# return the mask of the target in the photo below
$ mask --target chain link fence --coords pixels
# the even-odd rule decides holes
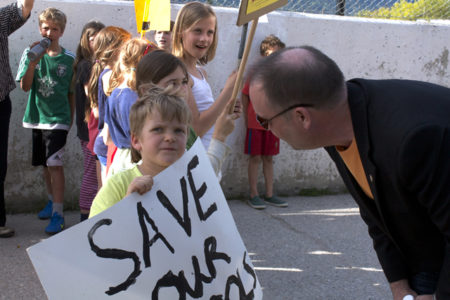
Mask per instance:
[[[354,16],[377,18],[407,20],[413,21],[420,19],[450,19],[450,0],[383,0],[289,0],[288,4],[279,9],[282,10],[309,13]],[[197,0],[214,6],[229,7],[239,7],[241,1],[237,0]],[[182,4],[190,2],[189,0],[176,0],[170,2]]]

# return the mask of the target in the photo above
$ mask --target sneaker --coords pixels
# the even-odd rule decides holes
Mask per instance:
[[[49,200],[45,207],[38,213],[38,218],[41,219],[48,219],[52,217],[52,211],[53,209],[52,204],[53,204],[51,200]]]
[[[266,206],[262,200],[259,196],[254,196],[254,197],[248,200],[247,199],[247,203],[253,208],[258,209],[265,209],[266,207]]]
[[[61,232],[64,228],[64,217],[59,214],[60,213],[54,212],[50,220],[50,221],[49,225],[45,228],[45,232],[49,234],[55,234]]]
[[[286,201],[282,200],[275,196],[271,196],[273,197],[264,197],[264,200],[267,204],[279,207],[287,207],[288,205],[288,203]]]
[[[4,226],[0,226],[0,238],[6,238],[14,236],[15,232],[14,229]]]

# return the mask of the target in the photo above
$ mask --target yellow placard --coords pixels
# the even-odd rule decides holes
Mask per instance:
[[[170,27],[171,13],[170,8],[171,8],[170,4],[170,0],[151,0],[150,5],[150,12],[149,16],[150,20],[150,30],[170,31]]]
[[[170,0],[134,0],[136,20],[137,32],[154,30],[169,31],[170,29]]]
[[[249,0],[248,3],[247,10],[247,14],[257,11],[261,9],[277,2],[279,1],[277,0]]]
[[[149,6],[150,0],[134,0],[135,11],[136,23],[137,28],[137,32],[140,33],[142,29],[143,20],[144,18],[144,13],[146,4],[146,2],[149,8]]]
[[[237,23],[238,27],[249,22],[255,20],[261,16],[266,14],[270,12],[287,4],[289,0],[241,0],[241,1]]]

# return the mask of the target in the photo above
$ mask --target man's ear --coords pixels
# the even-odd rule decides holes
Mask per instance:
[[[311,126],[311,114],[308,108],[302,107],[297,107],[294,112],[295,114],[294,113],[295,122],[301,126],[306,130],[310,128]]]
[[[139,153],[141,150],[141,145],[139,139],[136,135],[132,134],[131,135],[131,143],[132,147],[138,151]]]

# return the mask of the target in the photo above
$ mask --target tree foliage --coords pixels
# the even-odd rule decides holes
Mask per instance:
[[[390,8],[384,7],[371,11],[367,10],[362,10],[356,15],[363,17],[393,19],[410,20],[424,19],[428,20],[433,19],[450,19],[450,0],[420,0],[413,2],[409,2],[405,0],[401,0],[397,2]]]

